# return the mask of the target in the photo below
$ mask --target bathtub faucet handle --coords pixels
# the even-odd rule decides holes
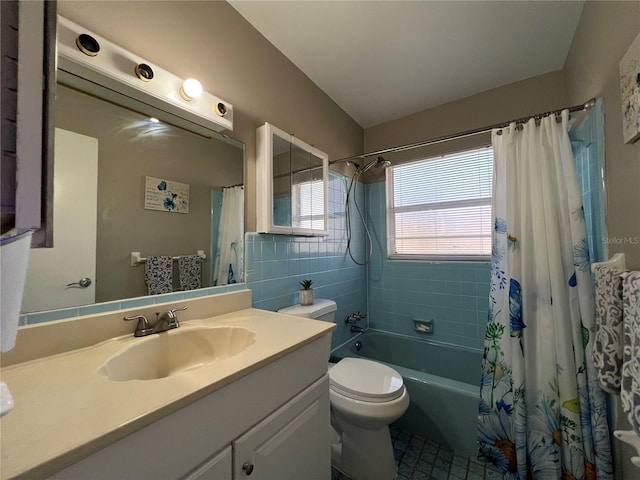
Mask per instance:
[[[358,311],[358,312],[350,314],[345,318],[345,323],[348,324],[352,324],[352,325],[361,320],[365,318],[366,318],[366,314],[362,312]]]
[[[345,317],[345,324],[350,324],[352,325],[356,323],[359,319],[356,314],[350,314]]]

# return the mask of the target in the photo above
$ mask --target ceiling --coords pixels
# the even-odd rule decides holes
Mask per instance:
[[[563,68],[583,5],[581,1],[262,1],[230,0],[230,4],[343,109],[364,128],[370,127],[445,103],[517,81]]]

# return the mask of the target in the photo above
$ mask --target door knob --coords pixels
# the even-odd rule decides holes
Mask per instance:
[[[254,469],[254,465],[250,463],[246,462],[242,465],[242,468],[247,476],[251,475]]]
[[[72,288],[85,288],[89,287],[92,283],[91,279],[87,277],[83,277],[77,282],[72,283],[68,284],[67,285],[65,289]]]

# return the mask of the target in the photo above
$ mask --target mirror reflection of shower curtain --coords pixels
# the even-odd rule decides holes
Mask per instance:
[[[216,264],[214,271],[215,286],[224,285],[243,282],[244,256],[244,186],[238,186],[234,187],[227,187],[223,189],[222,207],[218,240]]]
[[[598,99],[594,107],[587,111],[583,120],[575,129],[569,132],[582,198],[591,262],[602,262],[609,258],[607,241],[608,233],[605,216],[606,208],[606,201],[604,177],[604,116],[602,106],[602,99]]]

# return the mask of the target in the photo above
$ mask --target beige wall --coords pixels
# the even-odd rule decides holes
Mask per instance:
[[[163,2],[64,1],[57,3],[60,14],[183,78],[194,76],[202,81],[205,89],[234,105],[234,129],[230,136],[246,143],[247,173],[246,177],[247,231],[255,231],[255,129],[267,121],[327,153],[330,160],[362,153],[362,128],[229,5],[225,2],[191,2],[185,1]]]
[[[565,101],[563,77],[561,72],[549,73],[497,88],[420,112],[397,120],[366,129],[364,133],[364,142],[365,152],[431,139],[475,129],[521,117],[564,107]],[[388,159],[396,162],[405,159],[417,158],[421,155],[431,155],[490,144],[490,134],[484,134],[460,140],[438,144],[428,148],[409,151],[402,155],[396,154],[383,155]],[[363,181],[381,181],[385,177],[381,171],[376,174],[367,174]]]
[[[612,239],[640,239],[640,142],[633,144],[624,144],[622,133],[622,115],[619,85],[619,62],[633,40],[640,32],[640,1],[626,2],[586,2],[564,68],[567,99],[571,103],[590,96],[602,97],[605,117],[605,172],[607,196],[607,216],[608,236]],[[632,448],[616,440],[616,477],[629,480],[638,478],[638,469],[630,463],[629,458],[636,454]],[[627,267],[640,270],[640,244],[626,243],[610,243],[609,253],[624,252],[627,256]],[[626,429],[630,428],[618,402],[615,428]]]
[[[607,196],[607,218],[609,239],[621,239],[630,238],[640,242],[640,215],[638,211],[640,204],[640,140],[633,144],[624,144],[622,133],[622,114],[619,84],[619,62],[634,39],[640,32],[640,1],[624,2],[586,2],[564,69],[567,100],[572,103],[592,96],[603,97],[605,121],[605,172]],[[626,243],[610,243],[610,253],[626,252],[628,266],[640,270],[640,244]]]

